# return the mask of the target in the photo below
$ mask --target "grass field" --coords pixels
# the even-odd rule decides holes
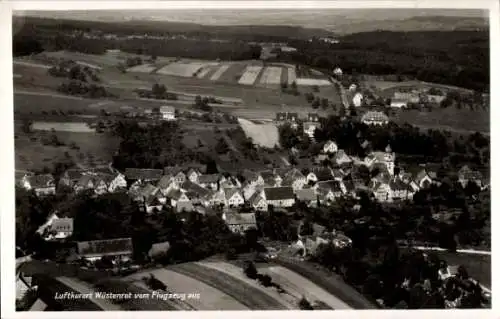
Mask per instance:
[[[68,158],[77,163],[81,163],[88,166],[92,163],[110,163],[113,153],[118,149],[119,143],[119,139],[105,134],[89,133],[63,132],[36,132],[29,136],[16,129],[15,150],[15,168],[21,170],[38,170],[47,167],[51,168],[54,163],[67,160]],[[48,145],[43,145],[41,141],[42,137],[47,137],[54,133],[61,142],[66,145],[57,147]],[[79,149],[73,149],[69,147],[73,142]]]
[[[271,148],[279,144],[279,136],[278,129],[275,124],[255,124],[250,121],[243,119],[239,119],[239,122],[247,137],[251,137],[254,143],[264,147]]]
[[[490,116],[489,112],[482,110],[471,111],[463,109],[459,110],[450,107],[446,109],[435,109],[430,112],[425,112],[417,110],[408,110],[396,112],[395,116],[390,117],[392,121],[402,124],[406,122],[413,125],[428,129],[443,129],[463,133],[479,132],[489,134],[490,130]]]

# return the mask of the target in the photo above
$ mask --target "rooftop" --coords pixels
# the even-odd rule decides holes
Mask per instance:
[[[264,188],[264,191],[266,200],[283,200],[296,198],[295,197],[292,187],[271,187],[269,188]]]

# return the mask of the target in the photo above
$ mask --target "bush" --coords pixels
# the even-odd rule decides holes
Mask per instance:
[[[256,268],[253,262],[247,262],[247,264],[244,271],[246,276],[251,279],[257,279],[258,275],[257,269]]]

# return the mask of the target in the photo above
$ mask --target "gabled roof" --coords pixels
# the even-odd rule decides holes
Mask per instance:
[[[322,167],[318,168],[313,169],[313,172],[316,176],[318,180],[318,181],[322,181],[331,180],[333,177],[332,170],[328,168]]]
[[[342,159],[344,161],[352,161],[350,157],[346,154],[344,150],[340,149],[339,149],[335,155],[334,157],[334,161],[338,161]]]
[[[268,188],[264,188],[264,192],[266,200],[279,200],[294,199],[295,197],[292,187],[270,187]]]
[[[257,205],[263,198],[260,191],[257,191],[252,194],[252,195],[248,200],[251,205]]]
[[[160,169],[153,169],[131,168],[126,168],[125,173],[126,178],[132,180],[160,180],[164,172]]]
[[[182,172],[183,172],[183,168],[179,166],[168,166],[163,169],[163,174],[167,175],[171,175],[175,177],[178,174]]]
[[[164,189],[166,188],[171,184],[173,177],[170,175],[163,175],[159,181],[158,180],[157,187],[160,188]]]
[[[181,188],[185,190],[186,191],[186,195],[191,198],[194,197],[202,197],[207,196],[210,192],[210,191],[188,180],[187,180],[182,184]]]
[[[316,190],[309,188],[311,189],[301,189],[296,191],[296,195],[298,200],[301,201],[313,201],[317,199],[317,197],[315,191]]]
[[[80,177],[76,183],[76,186],[86,187],[90,182],[94,182],[94,177],[90,175],[84,175]]]
[[[75,181],[79,179],[83,174],[84,176],[85,171],[80,169],[69,169],[65,171],[65,174],[70,180]]]
[[[200,175],[198,178],[198,183],[202,184],[206,184],[217,183],[221,178],[222,177],[218,174],[203,174],[205,175]]]
[[[28,177],[28,180],[32,188],[38,188],[53,187],[55,186],[54,181],[54,177],[50,174],[40,174],[38,175],[33,175]]]
[[[328,140],[324,145],[324,148],[329,147],[333,145],[337,146],[337,144],[333,141],[332,140]]]
[[[177,201],[176,208],[177,212],[189,212],[194,210],[194,207],[191,201],[179,201],[178,203]]]
[[[183,191],[182,193],[179,189],[174,189],[174,188],[170,190],[169,191],[165,196],[170,199],[177,200],[183,195]]]
[[[389,121],[389,119],[387,115],[382,112],[374,111],[369,111],[362,115],[362,121]]]
[[[228,225],[252,225],[257,226],[255,214],[253,213],[229,213],[227,214],[226,215],[226,220],[225,220]]]
[[[409,190],[411,189],[409,185],[405,184],[402,180],[398,179],[394,179],[389,182],[389,186],[390,186],[392,190],[398,191],[402,191]]]
[[[331,190],[334,192],[341,192],[342,190],[341,186],[341,182],[336,180],[330,180],[326,181],[317,182],[318,190]]]
[[[138,196],[145,197],[153,196],[159,190],[156,187],[148,183],[138,189]]]
[[[234,196],[234,194],[239,193],[241,197],[241,193],[240,193],[238,188],[225,188],[224,190],[225,198],[228,200]]]

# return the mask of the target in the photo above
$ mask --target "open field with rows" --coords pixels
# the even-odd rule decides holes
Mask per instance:
[[[254,143],[264,147],[271,148],[279,144],[279,134],[278,129],[275,124],[271,123],[267,124],[255,124],[250,121],[240,118],[239,122],[247,137],[251,137]]]

